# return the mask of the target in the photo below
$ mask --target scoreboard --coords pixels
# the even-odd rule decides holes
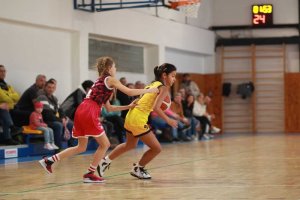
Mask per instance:
[[[271,4],[254,4],[256,5],[252,5],[252,25],[255,26],[265,26],[272,25],[273,23],[273,5]]]

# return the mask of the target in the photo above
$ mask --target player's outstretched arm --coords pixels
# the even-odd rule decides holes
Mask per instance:
[[[114,87],[121,91],[129,96],[137,96],[146,93],[157,93],[160,91],[156,88],[144,89],[131,89],[125,86],[118,80],[112,77],[110,77],[107,82],[110,87]]]
[[[138,99],[137,99],[133,101],[128,105],[124,106],[121,106],[111,105],[109,101],[107,101],[104,105],[105,109],[109,112],[120,111],[129,109],[134,108],[137,104]]]

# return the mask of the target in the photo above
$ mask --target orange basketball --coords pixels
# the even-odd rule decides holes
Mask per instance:
[[[162,103],[160,107],[163,111],[167,110],[170,106],[171,104],[171,100],[169,95],[167,96],[166,96]]]

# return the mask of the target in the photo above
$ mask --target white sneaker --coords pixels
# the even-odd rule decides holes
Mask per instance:
[[[214,133],[218,133],[222,130],[218,128],[214,126],[213,126],[211,132]]]
[[[108,169],[109,169],[110,163],[107,162],[105,158],[103,159],[101,159],[100,163],[97,167],[97,171],[100,177],[103,177],[104,175],[105,170]]]
[[[208,133],[205,133],[203,136],[204,139],[207,140],[211,139],[211,138]]]
[[[53,148],[51,144],[49,143],[45,143],[44,145],[44,149],[51,150],[53,150]]]
[[[140,179],[151,179],[151,177],[149,173],[148,174],[147,170],[142,167],[138,167],[138,166],[135,162],[133,165],[133,168],[131,172],[129,173],[133,176]]]
[[[53,143],[51,143],[52,148],[55,150],[59,149],[60,148]]]
[[[49,160],[48,159],[45,155],[42,160],[39,161],[40,165],[44,168],[47,173],[50,174],[52,173],[52,164],[55,163]]]

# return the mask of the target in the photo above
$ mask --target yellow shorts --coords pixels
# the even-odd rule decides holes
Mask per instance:
[[[134,137],[137,137],[146,134],[150,132],[150,128],[148,124],[147,125],[149,113],[136,109],[132,109],[127,113],[124,126],[127,132],[131,133]]]

